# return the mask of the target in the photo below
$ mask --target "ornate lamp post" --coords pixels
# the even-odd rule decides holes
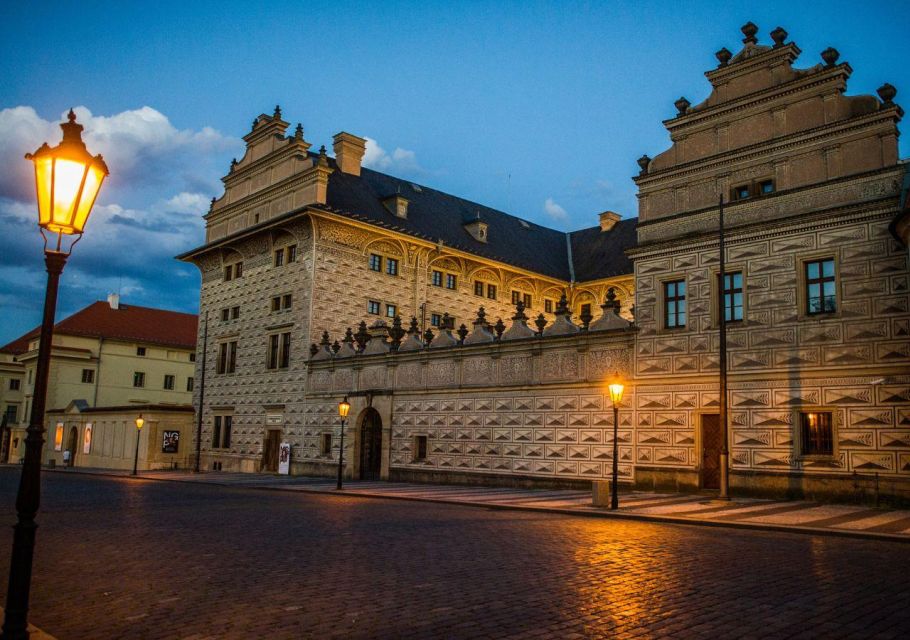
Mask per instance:
[[[40,231],[45,242],[45,262],[48,275],[39,345],[32,407],[25,445],[25,454],[16,503],[18,518],[15,526],[2,638],[6,640],[28,639],[27,620],[36,529],[35,517],[40,505],[40,468],[44,429],[44,417],[50,358],[59,278],[74,245],[80,239],[102,183],[109,171],[101,156],[91,156],[81,138],[82,127],[71,109],[67,123],[62,123],[63,139],[58,146],[51,148],[45,143],[35,153],[24,156],[34,162]],[[73,241],[67,250],[63,250],[64,236],[73,236]],[[51,234],[52,248],[48,248],[48,233]]]
[[[137,434],[133,469],[131,475],[136,476],[137,474],[138,453],[141,435],[141,430],[145,422],[143,418],[141,412],[138,417],[134,420],[137,428]]]
[[[619,404],[621,403],[624,390],[624,386],[621,381],[617,372],[614,376],[614,380],[609,385],[609,391],[613,407],[613,442],[611,498],[611,510],[618,510],[618,422]]]
[[[343,455],[344,451],[344,434],[345,422],[350,410],[350,405],[346,395],[342,401],[338,406],[338,413],[341,419],[341,425],[339,449],[339,455],[337,481],[336,489],[341,490],[342,488]]]

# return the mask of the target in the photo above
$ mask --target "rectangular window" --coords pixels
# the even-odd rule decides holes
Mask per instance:
[[[167,374],[164,377],[163,388],[166,390],[173,390],[175,385],[175,376]]]
[[[133,386],[137,388],[141,388],[145,386],[145,372],[134,372]]]
[[[230,310],[229,308],[225,308],[221,310],[221,318],[222,322],[227,322],[230,318]]]
[[[831,412],[800,412],[801,441],[801,455],[820,455],[833,456],[833,417]]]
[[[281,352],[279,360],[279,368],[285,369],[289,367],[291,344],[291,332],[281,333]]]
[[[224,267],[224,281],[231,281],[233,278],[233,265],[228,265]]]
[[[397,314],[397,309],[396,305],[390,304],[386,304],[386,317],[390,318],[394,318]]]
[[[553,311],[553,301],[550,299],[545,299],[545,309],[544,309],[546,313],[552,313]]]
[[[191,362],[195,362],[196,360],[196,356],[195,352],[188,354],[189,356],[189,361]]]
[[[759,182],[758,186],[759,188],[759,193],[762,195],[767,195],[773,193],[775,189],[774,181],[770,179]]]
[[[399,260],[391,258],[387,258],[386,263],[386,274],[394,276],[398,275]]]
[[[475,281],[474,286],[474,295],[483,297],[485,288],[483,281]]]
[[[372,300],[368,300],[368,304],[367,306],[369,315],[370,314],[376,315],[380,314],[380,303]]]
[[[222,421],[223,417],[219,415],[215,415],[213,419],[212,446],[214,448],[218,448],[220,444],[222,427]]]
[[[530,309],[532,306],[532,298],[531,294],[523,294],[523,299],[524,305],[526,309]]]
[[[269,349],[267,357],[267,369],[274,369],[278,368],[279,346],[280,346],[279,339],[280,339],[278,334],[269,335]]]
[[[427,443],[428,437],[425,435],[419,435],[415,437],[414,461],[419,461],[427,459]]]
[[[731,194],[731,199],[735,201],[744,200],[749,198],[751,194],[750,185],[747,184],[734,187]]]
[[[82,382],[85,383],[89,383],[89,384],[94,382],[94,377],[95,371],[92,369],[82,369]]]
[[[243,271],[243,262],[238,262],[234,264],[234,277],[239,279],[242,275]]]
[[[298,245],[294,244],[287,247],[287,263],[291,263],[296,262],[297,252],[297,246]]]
[[[434,270],[432,273],[432,277],[431,281],[433,286],[442,287],[442,272]]]
[[[369,267],[371,271],[381,272],[382,268],[382,257],[377,254],[370,254],[369,261]]]
[[[227,356],[227,343],[220,343],[218,346],[218,359],[216,365],[216,374],[224,374],[226,370]]]
[[[513,305],[516,305],[521,299],[521,294],[519,291],[513,290],[511,292],[511,300]]]
[[[271,312],[278,312],[281,308],[281,296],[274,296],[271,300]]]
[[[235,372],[236,364],[236,359],[237,341],[219,343],[219,348],[218,359],[216,367],[216,373],[221,374],[229,374]]]
[[[487,298],[494,300],[498,299],[497,298],[497,289],[496,285],[492,284],[487,284]]]
[[[665,328],[680,328],[686,326],[686,284],[684,280],[679,280],[664,283]]]
[[[232,426],[232,415],[224,416],[223,426],[222,441],[222,448],[229,448],[231,444]]]
[[[431,325],[435,327],[439,327],[441,323],[441,315],[439,314],[435,313],[431,314]]]
[[[292,294],[284,294],[282,297],[282,309],[286,310],[291,309],[292,305]]]
[[[19,379],[10,379],[9,382],[9,390],[16,391],[16,390],[20,390],[21,386],[21,380]]]
[[[724,274],[723,291],[723,303],[724,317],[726,322],[738,322],[743,320],[743,293],[742,272],[737,271]]]
[[[194,389],[194,379],[192,376],[187,378],[186,389],[187,392],[192,392]]]
[[[332,444],[332,434],[328,433],[324,433],[321,435],[320,452],[322,456],[331,456]]]
[[[805,262],[806,292],[806,314],[813,315],[836,312],[836,284],[834,259],[829,258],[820,260]]]
[[[283,248],[274,251],[274,267],[281,267],[284,263],[284,256],[285,256]]]
[[[457,277],[452,274],[446,274],[446,288],[453,290],[457,288]]]
[[[240,308],[239,306],[235,306],[231,308],[231,319],[238,319],[240,314]]]
[[[231,374],[235,372],[236,367],[237,345],[237,341],[233,341],[228,343],[227,365],[226,372],[227,373]]]
[[[142,357],[146,356],[146,347],[139,346],[136,351],[136,355]]]
[[[18,405],[7,405],[5,411],[6,421],[8,425],[14,424],[18,422]]]

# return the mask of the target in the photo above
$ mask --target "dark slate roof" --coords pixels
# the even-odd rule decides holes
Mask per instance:
[[[635,247],[637,243],[637,218],[620,220],[608,232],[602,232],[599,226],[570,232],[575,280],[580,282],[633,273],[632,261],[626,256],[625,251]]]

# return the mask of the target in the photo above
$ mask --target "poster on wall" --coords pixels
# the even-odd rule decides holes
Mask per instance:
[[[55,451],[62,451],[63,443],[64,427],[63,423],[57,423],[55,432],[54,441],[54,447]]]
[[[281,442],[279,449],[279,458],[278,473],[284,475],[288,475],[289,471],[291,452],[291,445],[286,442]]]
[[[179,448],[180,431],[166,430],[163,432],[162,453],[177,453]]]
[[[83,439],[83,454],[91,454],[91,449],[93,433],[93,423],[86,423],[84,428]]]

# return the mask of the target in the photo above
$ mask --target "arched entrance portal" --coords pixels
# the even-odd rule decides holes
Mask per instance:
[[[379,480],[381,468],[382,434],[382,421],[379,412],[371,407],[366,410],[361,423],[360,434],[360,480]]]

